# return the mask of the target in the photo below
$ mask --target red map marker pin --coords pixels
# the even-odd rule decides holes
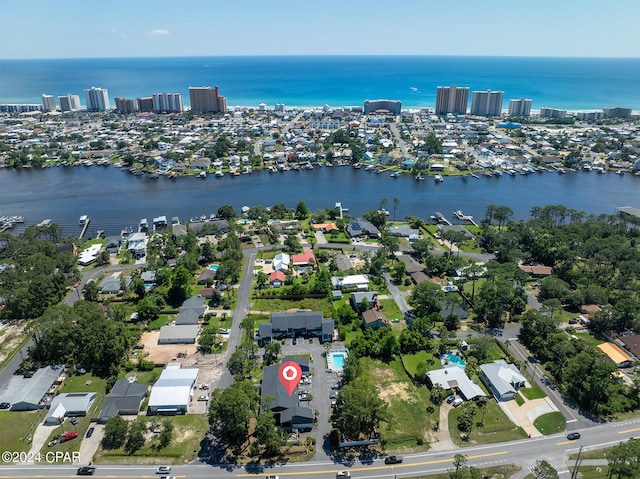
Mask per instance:
[[[293,391],[296,387],[301,379],[302,375],[302,371],[300,366],[297,362],[293,361],[288,361],[281,364],[278,370],[278,376],[281,383],[291,397]]]

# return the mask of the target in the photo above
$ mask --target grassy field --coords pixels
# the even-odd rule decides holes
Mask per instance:
[[[268,312],[285,311],[289,309],[297,309],[295,310],[308,309],[314,311],[322,311],[326,317],[331,317],[332,307],[330,301],[325,298],[307,298],[300,300],[266,299],[260,299],[252,298],[251,303],[252,303],[251,310]]]
[[[451,438],[453,442],[460,446],[469,446],[483,444],[491,444],[495,443],[515,440],[527,437],[527,433],[520,427],[515,426],[504,413],[497,404],[495,400],[490,399],[487,406],[487,411],[484,415],[484,420],[482,425],[479,426],[476,424],[482,420],[482,411],[478,410],[475,416],[472,430],[467,441],[461,441],[460,432],[457,426],[457,420],[462,411],[462,408],[456,408],[451,411],[449,415],[449,429]]]
[[[134,375],[136,376],[136,382],[140,384],[144,384],[151,385],[155,383],[158,379],[163,369],[162,367],[157,367],[150,371],[121,371],[119,375],[118,374],[118,379],[125,379],[129,376]]]
[[[399,307],[393,299],[381,299],[380,302],[382,306],[382,312],[389,321],[395,318],[402,319],[403,317]]]
[[[566,422],[563,415],[558,411],[548,413],[538,417],[534,422],[534,426],[544,435],[550,435],[562,432],[564,431],[566,426]]]
[[[418,364],[422,362],[426,362],[427,366],[427,370],[433,370],[442,368],[439,358],[433,354],[425,351],[420,351],[413,354],[406,354],[402,356],[402,360],[404,364],[405,369],[409,372],[410,375],[415,376],[417,369]]]
[[[183,464],[196,459],[200,450],[200,444],[208,429],[208,418],[197,415],[186,415],[166,418],[160,418],[160,422],[168,418],[174,425],[173,438],[169,446],[158,450],[154,446],[155,441],[152,437],[148,438],[145,446],[132,455],[127,454],[123,449],[105,450],[99,448],[95,456],[95,463],[108,464]],[[140,417],[137,419],[149,424],[155,417]]]
[[[414,385],[404,369],[400,360],[396,359],[389,364],[364,358],[362,362],[363,366],[363,376],[368,377],[373,383],[377,385],[380,397],[388,403],[388,421],[380,426],[381,438],[387,449],[394,452],[410,452],[416,450],[424,450],[425,446],[417,444],[421,442],[428,443],[434,428],[437,424],[439,415],[439,407],[435,406],[428,410],[431,405],[429,390],[425,387]]]
[[[175,319],[176,315],[172,314],[160,314],[158,318],[148,323],[147,328],[149,330],[156,330],[168,324]]]
[[[18,452],[29,451],[30,445],[26,438],[33,433],[33,429],[42,422],[46,413],[45,411],[17,411],[13,412],[3,409],[0,413],[0,431],[6,432],[0,435],[0,450],[5,451]]]

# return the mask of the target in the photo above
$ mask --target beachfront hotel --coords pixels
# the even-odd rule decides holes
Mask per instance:
[[[184,111],[183,100],[183,95],[180,93],[154,93],[152,97],[153,101],[153,108],[156,113],[178,113]]]
[[[96,87],[92,87],[89,89],[85,89],[84,91],[87,108],[88,111],[106,111],[110,109],[110,106],[108,94],[108,90],[102,88]]]
[[[42,110],[46,112],[52,112],[56,111],[57,108],[54,96],[52,95],[42,94],[42,103],[43,107]]]
[[[476,91],[472,92],[471,110],[469,114],[479,116],[500,116],[502,112],[502,107],[504,92],[502,91],[494,91],[489,90],[485,91]]]
[[[458,88],[454,86],[447,87],[437,86],[436,105],[435,111],[436,115],[445,115],[450,113],[455,114],[466,114],[468,101],[469,87]]]
[[[68,94],[64,96],[59,96],[58,99],[60,105],[60,109],[62,112],[75,111],[81,109],[80,97],[77,95]]]
[[[189,89],[190,103],[191,111],[195,113],[226,113],[227,109],[226,98],[219,95],[219,88],[216,86],[215,88],[207,87],[190,87]]]
[[[520,98],[522,99],[514,99],[510,100],[509,105],[508,115],[516,117],[527,117],[530,115],[532,104],[532,100],[530,99]]]
[[[566,118],[567,114],[567,110],[552,108],[545,107],[541,108],[539,114],[540,118]]]
[[[138,112],[138,103],[136,99],[127,99],[123,97],[119,97],[115,99],[117,113],[126,114],[130,114]]]
[[[397,115],[401,115],[401,101],[393,100],[364,100],[364,114],[369,114],[380,113]]]

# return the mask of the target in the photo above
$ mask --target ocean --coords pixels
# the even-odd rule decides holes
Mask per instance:
[[[83,90],[94,86],[108,89],[112,107],[116,97],[137,98],[160,92],[183,93],[186,106],[189,101],[188,90],[189,86],[219,86],[221,94],[227,98],[228,106],[256,106],[262,103],[272,106],[276,103],[297,107],[328,106],[337,107],[362,105],[365,99],[385,99],[401,100],[404,108],[434,107],[437,86],[467,86],[474,90],[504,90],[504,109],[508,108],[509,99],[526,97],[532,99],[534,110],[544,107],[564,108],[571,111],[597,109],[610,106],[621,106],[640,111],[640,59],[500,57],[426,56],[244,56],[240,57],[122,58],[22,60],[0,60],[0,103],[41,103],[41,94],[62,95],[79,94],[84,105]]]

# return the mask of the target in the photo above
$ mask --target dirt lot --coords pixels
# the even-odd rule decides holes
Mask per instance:
[[[153,362],[157,364],[165,364],[173,360],[178,359],[178,354],[185,354],[188,356],[192,355],[196,352],[197,348],[196,344],[180,344],[158,345],[159,330],[152,331],[143,333],[139,342],[144,346],[143,352],[145,353],[145,359]]]
[[[0,325],[0,362],[4,361],[9,354],[14,350],[23,338],[22,333],[27,323],[22,321],[21,324],[10,324],[2,322]]]

